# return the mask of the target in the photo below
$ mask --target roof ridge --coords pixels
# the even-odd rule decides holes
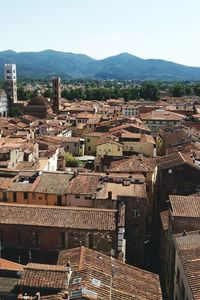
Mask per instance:
[[[85,207],[67,206],[61,206],[51,205],[47,205],[29,204],[23,204],[5,203],[1,203],[0,201],[0,206],[20,207],[33,208],[51,209],[53,208],[59,210],[77,210],[82,211],[80,210],[87,211],[104,211],[113,212],[117,212],[117,209],[107,209],[88,207],[89,208]]]

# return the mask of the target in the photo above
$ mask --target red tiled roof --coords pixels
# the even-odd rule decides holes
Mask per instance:
[[[154,171],[155,167],[156,167],[156,163],[154,158],[149,158],[137,156],[133,156],[128,159],[119,160],[111,163],[109,171],[112,172],[120,172],[124,173],[135,172],[150,172]]]
[[[187,164],[194,168],[198,169],[200,172],[200,167],[199,167],[195,164],[193,162],[192,158],[187,154],[179,152],[177,152],[165,156],[159,157],[156,158],[157,166],[158,164],[158,169],[164,169],[176,166],[183,164]]]
[[[7,270],[12,270],[19,271],[23,270],[24,266],[24,265],[19,264],[2,258],[0,258],[0,269]]]
[[[173,236],[174,244],[183,267],[188,283],[189,286],[194,299],[200,299],[200,265],[200,236],[199,231],[196,231],[192,232],[187,232],[186,235],[179,234]]]
[[[184,196],[174,195],[170,195],[169,198],[171,204],[172,212],[173,216],[182,217],[191,217],[200,218],[200,197]]]
[[[160,110],[154,110],[150,112],[144,113],[140,113],[140,118],[143,120],[159,120],[167,121],[165,120],[172,121],[180,121],[184,119],[184,116],[180,114],[175,113],[170,111],[167,111],[159,109]]]
[[[52,206],[32,205],[10,204],[4,203],[0,203],[0,224],[21,225],[60,228],[72,228],[104,230],[109,230],[114,231],[116,228],[116,218],[117,210],[109,209],[82,208],[76,207],[60,207]]]
[[[101,176],[100,174],[92,175],[94,174],[79,174],[79,175],[70,181],[68,188],[68,193],[71,194],[94,194],[96,191],[99,184],[99,180]]]
[[[69,291],[77,290],[84,287],[87,295],[87,290],[93,291],[96,295],[97,299],[108,300],[108,299],[115,300],[129,300],[138,299],[153,300],[162,299],[162,296],[158,276],[154,274],[123,263],[118,260],[113,259],[98,252],[84,247],[82,247],[60,252],[58,260],[58,265],[65,265],[69,263],[74,271],[69,285]],[[76,284],[73,284],[73,279],[81,277],[80,283]],[[92,283],[92,278],[93,278],[99,281],[100,287]],[[86,297],[86,299],[90,299],[90,297]]]
[[[34,288],[39,288],[64,289],[66,285],[67,277],[67,267],[63,266],[55,265],[47,265],[43,264],[29,263],[28,265],[24,267],[24,271],[22,273],[21,278],[19,282],[19,286],[23,287]]]

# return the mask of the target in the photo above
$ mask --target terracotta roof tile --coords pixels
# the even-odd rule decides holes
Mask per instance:
[[[178,255],[180,259],[191,291],[193,295],[194,299],[199,299],[200,291],[200,283],[199,285],[200,279],[200,236],[199,231],[195,232],[190,232],[183,236],[179,234],[180,235],[175,235],[173,236],[175,247],[178,253]]]
[[[156,166],[156,162],[154,158],[149,158],[137,156],[133,156],[128,159],[119,160],[111,163],[109,171],[112,172],[120,172],[124,173],[135,172],[153,172]]]
[[[184,153],[178,152],[164,156],[155,158],[157,163],[158,169],[165,169],[183,164],[187,164],[194,168],[198,169],[200,172],[200,167],[196,164],[195,164],[190,156],[190,155]]]
[[[7,270],[12,270],[19,271],[23,270],[24,266],[20,264],[7,260],[6,259],[0,258],[0,269]]]
[[[58,260],[58,265],[65,265],[69,262],[74,271],[70,280],[69,291],[77,290],[81,288],[85,288],[85,293],[87,297],[87,290],[91,291],[96,294],[97,299],[108,300],[106,299],[119,300],[134,300],[138,299],[153,300],[162,299],[162,296],[158,276],[154,274],[123,263],[110,257],[84,247],[78,248],[60,252]],[[81,283],[74,285],[72,280],[78,277],[81,277]],[[100,287],[92,283],[92,278],[93,278],[99,281]]]
[[[182,217],[189,217],[200,218],[200,197],[185,196],[171,195],[170,194],[169,199],[171,204],[172,212],[173,216]]]
[[[64,289],[66,285],[67,277],[67,268],[63,266],[53,265],[37,264],[33,263],[29,263],[28,265],[24,267],[24,271],[22,273],[21,278],[18,284],[22,287],[37,288],[41,288]]]
[[[71,194],[93,194],[96,192],[97,188],[99,185],[99,181],[101,176],[100,174],[96,175],[90,174],[79,174],[79,175],[70,181],[68,188],[68,193]]]
[[[64,207],[32,205],[10,204],[0,203],[0,224],[23,225],[28,225],[44,227],[70,228],[74,228],[104,230],[110,230],[114,231],[116,228],[116,216],[117,210],[107,209],[82,208],[72,207]]]

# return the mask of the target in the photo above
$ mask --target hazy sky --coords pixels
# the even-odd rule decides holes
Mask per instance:
[[[200,0],[9,0],[0,0],[0,51],[10,49],[17,51],[38,51],[46,49],[52,49],[66,52],[83,53],[95,58],[102,58],[124,52],[128,52],[142,58],[160,58],[188,65],[196,66],[200,66]]]

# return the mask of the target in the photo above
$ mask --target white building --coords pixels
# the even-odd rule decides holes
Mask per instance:
[[[17,80],[16,69],[16,65],[14,64],[5,64],[5,77],[6,89],[7,95],[12,104],[17,102]]]
[[[0,90],[0,117],[7,117],[8,111],[8,99],[6,93],[2,90]]]

